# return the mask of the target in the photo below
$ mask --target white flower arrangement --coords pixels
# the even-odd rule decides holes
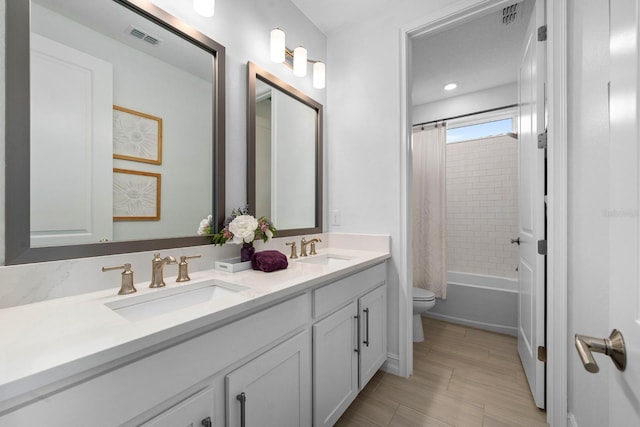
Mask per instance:
[[[257,219],[248,213],[248,207],[233,210],[230,217],[225,220],[224,227],[219,233],[213,234],[213,225],[213,219],[211,215],[201,221],[198,230],[198,235],[213,235],[212,240],[213,245],[228,243],[227,242],[236,244],[247,243],[251,243],[257,239],[261,239],[266,242],[267,240],[275,235],[277,231],[273,224],[264,217]]]

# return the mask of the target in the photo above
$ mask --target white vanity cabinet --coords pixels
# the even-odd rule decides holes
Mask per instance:
[[[65,378],[66,386],[53,391],[39,390],[32,393],[34,400],[25,406],[0,416],[0,427],[11,427],[27,425],[54,427],[83,426],[105,427],[120,426],[138,426],[148,422],[155,426],[189,426],[202,415],[211,416],[213,427],[223,426],[224,410],[204,414],[201,408],[224,408],[224,387],[214,381],[217,377],[270,350],[286,337],[305,328],[310,320],[309,295],[305,293],[270,306],[209,331],[204,331],[200,334],[147,355],[131,354],[111,369],[107,366],[86,372],[87,378]],[[203,390],[213,390],[195,404],[190,398]],[[299,360],[304,361],[302,348]],[[306,354],[311,350],[307,343]],[[196,422],[193,427],[202,427]]]
[[[197,317],[193,324],[177,324],[154,335],[144,335],[136,341],[126,342],[43,372],[54,379],[31,387],[23,381],[24,392],[10,399],[0,393],[0,427],[10,427],[26,425],[71,426],[220,427],[303,427],[333,425],[386,359],[386,262],[381,262],[358,271],[354,268],[347,277],[329,269],[326,278],[295,289],[279,297],[268,295],[262,300],[213,317]],[[61,357],[57,354],[43,352],[42,357]],[[134,327],[136,322],[126,323],[119,321],[118,325]]]
[[[340,417],[385,361],[387,353],[386,307],[386,266],[382,264],[338,281],[314,291],[314,316],[322,319],[313,324],[314,384],[314,426],[332,426]],[[343,306],[331,314],[325,316],[332,308]]]
[[[305,330],[226,375],[227,426],[232,427],[272,426],[276,427],[300,427],[311,426],[311,341],[309,331]]]

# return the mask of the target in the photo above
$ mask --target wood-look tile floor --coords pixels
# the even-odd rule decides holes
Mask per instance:
[[[546,413],[535,407],[517,351],[517,338],[426,318],[423,319],[426,340],[422,343],[414,343],[414,372],[410,378],[406,379],[379,371],[335,425],[340,427],[383,426],[406,427],[429,426],[493,427],[546,426]]]

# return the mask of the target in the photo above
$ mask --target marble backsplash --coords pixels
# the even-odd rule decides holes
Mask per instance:
[[[0,308],[4,308],[112,288],[117,292],[120,284],[120,271],[112,271],[104,273],[100,270],[104,266],[114,266],[131,263],[135,283],[142,283],[151,279],[151,262],[154,251],[96,257],[9,266],[0,266]],[[229,245],[220,247],[208,245],[192,247],[160,250],[162,256],[172,255],[177,258],[182,255],[195,255],[200,254],[202,258],[190,260],[190,272],[213,268],[214,260],[233,257],[239,252],[238,247]],[[165,277],[176,276],[178,267],[173,265],[165,268]]]
[[[145,282],[150,282],[151,274],[151,262],[154,251],[105,256],[10,266],[0,266],[0,309],[112,288],[115,294],[120,286],[120,271],[101,272],[102,266],[113,266],[131,263],[134,274],[134,283],[144,286]],[[189,259],[189,272],[213,269],[215,261],[239,256],[240,246],[231,244],[220,246],[210,245],[160,250],[162,256],[172,255],[178,259],[182,255],[201,255],[201,258]],[[389,236],[366,235],[335,233],[325,233],[316,235],[307,235],[307,240],[317,236],[323,240],[316,248],[337,247],[347,249],[359,249],[377,251],[389,251],[390,247]],[[296,240],[299,252],[301,235],[291,237],[275,238],[266,243],[260,241],[255,243],[256,250],[275,249],[289,256],[291,250],[284,243]],[[177,276],[177,265],[165,266],[165,279]]]

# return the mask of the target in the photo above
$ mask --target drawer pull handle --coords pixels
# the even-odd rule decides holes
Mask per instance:
[[[365,308],[363,311],[366,316],[365,328],[365,332],[366,338],[363,342],[368,348],[369,346],[369,308]]]
[[[201,421],[201,426],[204,427],[212,427],[212,422],[210,417],[207,417]]]
[[[246,396],[244,392],[242,392],[236,396],[236,398],[240,403],[240,425],[241,427],[245,427],[245,416]]]
[[[356,344],[354,350],[354,352],[358,353],[360,352],[359,348],[360,336],[359,317],[357,314],[356,316],[354,316],[355,321],[356,335]]]

